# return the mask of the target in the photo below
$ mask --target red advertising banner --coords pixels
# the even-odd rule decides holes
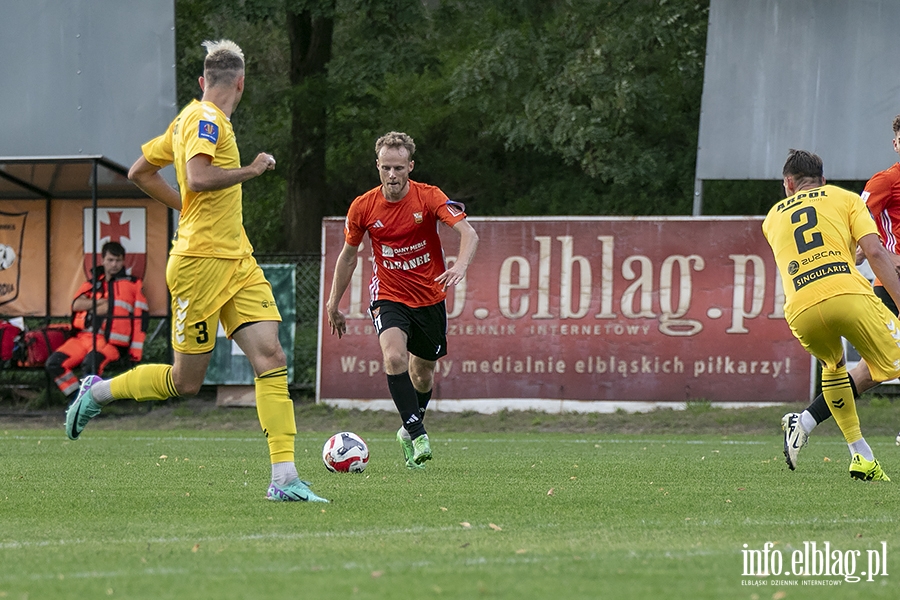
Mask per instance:
[[[574,411],[605,410],[621,405],[694,401],[753,403],[809,400],[814,372],[810,357],[793,337],[783,317],[783,293],[771,253],[761,231],[761,217],[680,218],[526,217],[522,218],[469,218],[480,237],[479,249],[462,285],[448,291],[448,355],[438,362],[433,397],[438,410],[496,410],[503,407]],[[348,331],[342,340],[331,333],[323,310],[320,320],[318,400],[344,406],[388,408],[390,403],[378,342],[367,312],[372,263],[370,248],[361,249],[353,281],[340,306],[348,318]],[[324,307],[331,284],[335,261],[343,245],[343,218],[323,221],[323,270],[320,305]],[[460,243],[454,231],[441,227],[446,259],[453,262]]]

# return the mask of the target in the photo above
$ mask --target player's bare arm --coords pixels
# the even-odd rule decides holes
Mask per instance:
[[[890,257],[894,265],[895,269],[898,273],[899,276],[900,274],[900,255],[896,254],[892,252],[889,252]]]
[[[251,164],[235,169],[225,169],[212,165],[212,159],[209,155],[201,154],[196,155],[187,162],[186,171],[188,187],[195,192],[213,191],[225,189],[244,182],[260,175],[268,170],[274,170],[276,162],[272,155],[264,152],[258,154]]]
[[[865,253],[869,264],[875,274],[882,283],[885,289],[897,303],[900,298],[900,280],[891,253],[887,251],[881,243],[880,238],[875,234],[870,234],[862,237],[859,241],[859,245]]]
[[[861,246],[857,245],[856,251],[855,262],[857,266],[861,265],[866,259],[866,255]],[[900,274],[900,255],[889,251],[890,257],[899,276]]]
[[[160,173],[161,167],[151,163],[142,155],[131,167],[127,177],[152,198],[175,210],[181,211],[182,205],[180,193],[165,180]]]
[[[442,283],[443,289],[459,284],[464,277],[468,267],[473,259],[479,240],[477,233],[465,218],[464,219],[454,225],[452,228],[460,234],[460,249],[458,258],[454,264],[435,279],[438,283]]]
[[[331,291],[326,306],[326,310],[332,334],[337,333],[339,340],[346,331],[346,318],[340,311],[338,307],[341,299],[349,285],[357,263],[357,257],[359,246],[352,246],[345,243],[336,263]]]

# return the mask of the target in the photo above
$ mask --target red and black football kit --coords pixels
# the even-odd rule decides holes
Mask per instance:
[[[345,241],[352,246],[359,246],[367,232],[372,246],[373,272],[369,287],[371,303],[370,315],[379,334],[386,329],[398,327],[408,334],[408,351],[421,358],[434,361],[446,354],[446,327],[445,290],[435,279],[446,270],[438,228],[441,222],[451,227],[466,218],[463,206],[451,200],[437,187],[409,180],[409,191],[400,201],[392,202],[385,199],[379,186],[356,198],[351,205],[345,223]]]

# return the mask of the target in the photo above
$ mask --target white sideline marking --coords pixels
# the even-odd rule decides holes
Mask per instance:
[[[449,527],[435,528],[415,528],[373,529],[352,531],[330,532],[305,532],[289,534],[272,533],[235,536],[197,537],[184,538],[180,537],[103,540],[104,545],[120,544],[119,545],[208,543],[218,541],[257,541],[280,540],[295,540],[325,538],[361,537],[370,535],[379,536],[420,534],[437,533],[447,531],[458,531],[460,527]],[[61,546],[74,546],[89,543],[101,543],[97,540],[76,539],[46,540],[37,542],[27,541],[22,542],[16,541],[0,543],[0,550],[39,548]],[[487,526],[472,525],[472,529],[487,529]]]
[[[76,546],[85,544],[122,545],[210,543],[220,541],[231,542],[242,541],[296,540],[330,538],[353,538],[369,536],[383,536],[438,533],[461,530],[456,526],[430,528],[420,527],[413,528],[369,529],[335,532],[327,531],[315,532],[255,534],[236,536],[144,538],[90,540],[81,538],[37,541],[10,541],[0,543],[0,550],[21,550],[51,547]],[[800,525],[890,523],[898,522],[894,517],[886,516],[877,518],[827,518],[813,517],[805,519],[773,519],[769,520],[745,519],[739,522],[745,525],[773,527],[778,526],[796,526]],[[724,524],[725,519],[705,519],[696,521],[695,525],[716,526]],[[486,530],[489,526],[472,524],[471,530]],[[656,520],[660,525],[665,523],[660,520]],[[553,528],[557,526],[547,524]],[[535,529],[545,528],[540,526]]]
[[[236,573],[256,573],[322,571],[351,571],[358,570],[369,572],[375,569],[383,569],[397,571],[410,568],[421,569],[436,566],[430,561],[421,561],[409,562],[402,561],[367,563],[352,562],[330,565],[316,563],[313,559],[309,564],[286,567],[282,565],[266,565],[250,568],[236,568],[220,569],[219,572]],[[196,570],[171,568],[147,568],[145,569],[109,571],[85,571],[69,573],[51,572],[22,575],[11,573],[0,574],[0,581],[13,581],[26,578],[31,581],[52,580],[69,578],[82,579],[117,579],[151,575],[188,575]],[[519,556],[502,558],[471,557],[461,558],[450,562],[442,560],[439,566],[445,568],[483,567],[487,565],[513,565],[553,563],[563,561],[570,562],[571,558],[567,556],[549,555],[539,556]],[[632,559],[649,559],[664,558],[678,560],[700,556],[731,555],[737,552],[694,551],[678,552],[638,552],[623,549],[619,554],[621,558]],[[609,559],[609,554],[586,553],[579,555],[579,561],[586,563]],[[209,568],[204,568],[204,573],[209,573]]]

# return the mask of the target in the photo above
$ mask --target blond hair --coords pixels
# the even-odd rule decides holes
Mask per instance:
[[[208,87],[213,87],[220,84],[231,85],[244,72],[244,56],[242,50],[235,42],[225,39],[214,41],[205,41],[201,44],[207,49],[207,55],[204,61],[204,78]]]
[[[375,147],[376,156],[378,156],[380,151],[383,147],[394,148],[405,148],[408,152],[408,159],[411,160],[416,148],[414,141],[408,134],[400,132],[392,131],[380,137],[376,142]]]

